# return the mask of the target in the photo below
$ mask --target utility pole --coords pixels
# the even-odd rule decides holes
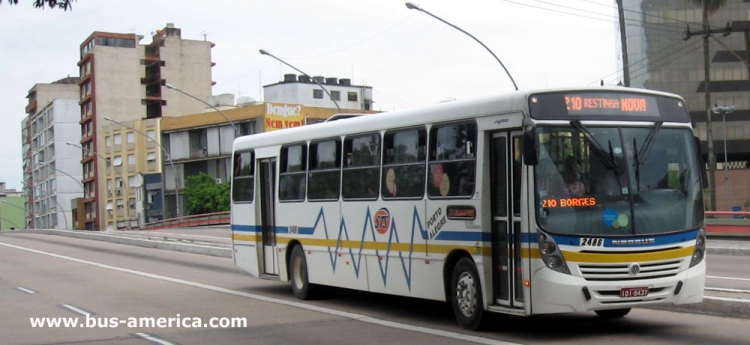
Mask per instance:
[[[711,114],[712,115],[710,96],[710,76],[709,67],[710,61],[708,39],[714,34],[721,34],[724,38],[734,32],[744,32],[745,36],[745,45],[748,56],[748,60],[743,60],[727,47],[730,52],[737,57],[739,61],[745,63],[750,74],[750,64],[747,63],[750,58],[750,21],[735,21],[728,23],[723,29],[711,29],[708,25],[707,17],[708,13],[704,10],[703,30],[697,31],[691,31],[688,26],[683,36],[683,40],[687,40],[694,36],[703,36],[704,46],[705,82],[705,92],[707,131],[708,159],[711,206],[711,210],[716,210],[716,194],[715,181],[716,159],[714,149]],[[748,88],[750,91],[750,78]]]
[[[630,87],[630,81],[629,64],[627,46],[626,28],[625,23],[623,3],[622,0],[616,0],[618,8],[618,12],[620,29],[621,47],[622,51],[624,83],[624,87]]]

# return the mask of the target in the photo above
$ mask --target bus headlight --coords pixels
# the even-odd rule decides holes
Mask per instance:
[[[547,267],[560,273],[571,274],[562,255],[558,249],[558,247],[553,238],[539,231],[538,232],[538,244],[542,260]]]
[[[691,259],[690,268],[700,263],[705,257],[706,241],[705,229],[702,228],[699,232],[697,236],[696,241],[694,252]]]

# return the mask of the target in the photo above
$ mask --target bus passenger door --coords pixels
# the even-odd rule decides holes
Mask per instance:
[[[494,133],[491,138],[490,149],[490,187],[492,191],[492,258],[493,268],[492,281],[494,302],[498,305],[515,308],[524,308],[524,302],[522,272],[523,274],[520,212],[521,174],[521,151],[522,133],[518,131]]]
[[[275,203],[275,198],[276,158],[267,158],[265,159],[259,159],[259,170],[260,174],[259,178],[260,188],[260,205],[261,225],[263,248],[262,254],[263,268],[262,274],[269,275],[278,275],[279,273],[276,246]]]

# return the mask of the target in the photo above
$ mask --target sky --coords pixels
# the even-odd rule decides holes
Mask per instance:
[[[0,177],[8,188],[22,189],[21,121],[25,118],[28,91],[37,83],[49,83],[70,76],[78,76],[79,46],[93,31],[132,33],[145,36],[139,43],[149,45],[152,33],[171,23],[181,30],[183,39],[208,40],[216,44],[212,50],[214,95],[229,93],[262,101],[262,86],[282,81],[284,74],[298,72],[259,52],[263,49],[310,75],[351,79],[352,84],[372,86],[374,110],[389,111],[422,106],[450,99],[466,99],[513,91],[513,84],[503,68],[487,50],[469,36],[422,12],[408,9],[403,0],[233,0],[130,0],[124,1],[76,0],[71,11],[33,8],[33,0],[21,0],[13,7],[5,0],[0,6]],[[619,45],[614,0],[412,0],[415,5],[475,36],[500,59],[520,89],[572,86],[588,86],[617,83],[617,51]]]

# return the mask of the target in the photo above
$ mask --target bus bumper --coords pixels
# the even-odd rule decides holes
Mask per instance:
[[[705,258],[701,263],[687,270],[670,277],[651,279],[609,282],[605,281],[588,281],[580,277],[560,273],[545,267],[535,271],[531,286],[532,314],[559,313],[576,312],[609,309],[631,308],[661,305],[700,303],[703,298],[705,279],[706,263]],[[649,291],[646,296],[632,297],[619,297],[622,289],[647,287]]]

